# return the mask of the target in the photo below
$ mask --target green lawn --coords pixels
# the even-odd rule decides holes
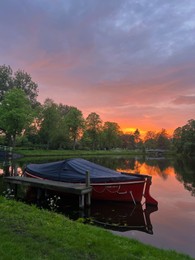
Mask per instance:
[[[32,149],[16,148],[13,153],[17,153],[26,156],[65,156],[84,155],[115,155],[119,154],[124,155],[132,155],[141,154],[142,152],[143,151],[127,150],[120,149],[106,150],[98,150],[94,151],[90,150],[89,151],[85,150],[46,150]]]
[[[99,259],[104,260],[113,259],[156,259],[160,260],[183,259],[193,259],[189,257],[172,251],[161,250],[150,246],[144,245],[137,241],[115,235],[110,232],[97,227],[83,224],[78,222],[74,222],[59,214],[39,209],[34,206],[30,206],[13,200],[8,200],[0,196],[0,259],[20,259],[57,259]]]

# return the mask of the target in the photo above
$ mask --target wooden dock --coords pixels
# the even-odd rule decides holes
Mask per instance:
[[[84,208],[86,202],[87,207],[91,205],[91,193],[92,187],[90,186],[89,175],[86,179],[86,183],[85,184],[69,183],[48,180],[38,179],[26,177],[14,176],[4,177],[4,180],[8,183],[14,185],[14,192],[16,197],[17,195],[17,185],[22,185],[34,187],[38,188],[40,191],[40,189],[57,191],[70,194],[75,194],[79,196],[79,206],[80,208]]]

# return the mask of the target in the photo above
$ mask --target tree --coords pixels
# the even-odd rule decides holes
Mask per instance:
[[[140,132],[137,128],[134,133],[134,138],[136,143],[139,143],[141,139],[140,134]]]
[[[191,119],[192,120],[188,120],[188,123],[182,127],[182,143],[184,143],[183,148],[184,153],[190,155],[195,154],[195,120]]]
[[[160,149],[165,149],[163,150],[169,149],[170,145],[170,141],[167,133],[165,129],[162,129],[158,134],[157,132],[156,139],[157,148]]]
[[[0,66],[0,102],[2,99],[6,92],[13,88],[18,88],[23,90],[29,99],[31,103],[32,106],[34,106],[38,103],[36,99],[38,95],[38,85],[34,82],[32,81],[31,76],[27,73],[21,70],[16,71],[14,75],[13,76],[13,72],[10,66],[2,65],[4,66]]]
[[[10,66],[8,66],[2,65],[4,66],[0,66],[0,102],[1,102],[5,93],[11,89],[13,85],[12,74],[12,70]]]
[[[46,99],[43,106],[42,117],[42,121],[40,125],[40,129],[39,133],[40,137],[42,143],[47,145],[47,149],[52,148],[57,148],[58,144],[62,142],[63,138],[62,130],[63,132],[64,130],[62,126],[62,117],[60,114],[58,106],[52,99]]]
[[[15,144],[16,136],[21,134],[24,129],[31,123],[33,119],[32,110],[30,104],[30,102],[23,91],[21,89],[13,88],[6,93],[5,92],[4,97],[0,105],[0,127],[6,135],[9,140],[9,145],[15,146]]]
[[[178,153],[182,153],[183,146],[182,141],[182,127],[179,127],[175,129],[173,135],[173,144],[176,149]]]
[[[121,133],[120,128],[118,124],[114,122],[108,122],[108,121],[104,123],[103,129],[102,133],[103,141],[104,148],[109,149],[113,148],[118,146],[120,141],[120,137]]]
[[[14,75],[13,82],[14,87],[16,87],[22,89],[26,94],[31,102],[31,103],[33,106],[37,104],[37,100],[36,99],[38,95],[38,85],[34,82],[32,81],[31,76],[27,73],[21,70],[17,70]]]
[[[120,138],[121,138],[122,146],[123,149],[127,149],[134,150],[136,146],[135,142],[135,138],[133,134],[129,133],[125,133],[127,134],[122,134]]]
[[[66,105],[64,105],[60,103],[58,106],[59,110],[60,113],[63,118],[67,113],[68,113],[71,108],[70,106]]]
[[[192,119],[187,121],[189,122],[185,125],[176,129],[175,130],[173,136],[173,143],[175,147],[177,152],[182,153],[189,156],[195,154],[195,120]]]
[[[92,150],[97,149],[99,142],[100,135],[102,128],[102,120],[101,120],[99,115],[94,112],[91,112],[86,119],[85,126],[86,124],[86,130],[85,128],[84,137],[86,141],[86,138],[91,145]]]
[[[156,133],[153,131],[148,131],[145,136],[144,138],[144,142],[145,148],[150,149],[155,149],[157,145],[156,140]]]
[[[143,148],[143,143],[141,137],[141,136],[140,132],[137,128],[134,133],[134,139],[136,148],[139,149]]]
[[[71,140],[73,143],[73,150],[75,150],[77,141],[81,136],[83,132],[85,120],[84,121],[83,115],[81,111],[74,107],[71,107],[69,111],[66,115],[64,119],[65,125],[69,134],[69,136]]]

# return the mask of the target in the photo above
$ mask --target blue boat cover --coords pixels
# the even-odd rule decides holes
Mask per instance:
[[[102,166],[86,160],[79,158],[73,159],[68,159],[61,161],[49,163],[39,164],[28,164],[25,170],[29,173],[38,177],[56,181],[70,182],[75,183],[82,183],[86,181],[86,171],[89,171],[90,175],[90,180],[92,183],[117,181],[127,181],[140,180],[144,178],[140,175],[140,176],[135,176],[130,174],[128,175],[122,173]]]

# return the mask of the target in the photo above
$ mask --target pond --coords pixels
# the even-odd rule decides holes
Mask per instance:
[[[93,201],[90,209],[83,211],[79,211],[72,205],[72,201],[68,200],[67,202],[63,201],[63,206],[61,210],[64,214],[74,219],[81,218],[85,218],[102,227],[112,230],[113,233],[130,238],[134,238],[144,243],[152,245],[159,248],[171,249],[188,254],[195,258],[195,250],[194,246],[195,236],[195,160],[179,160],[173,159],[136,158],[115,156],[111,157],[92,157],[84,158],[91,161],[116,170],[132,173],[148,174],[152,176],[151,194],[158,202],[158,208],[154,207],[147,207],[144,205],[139,205],[135,206],[129,203],[97,202]],[[61,160],[63,158],[47,159],[34,158],[24,162],[19,160],[15,162],[15,169],[20,174],[25,164],[30,163],[44,162]],[[0,166],[0,176],[11,168],[2,163]],[[0,194],[5,188],[1,177],[0,182]]]

